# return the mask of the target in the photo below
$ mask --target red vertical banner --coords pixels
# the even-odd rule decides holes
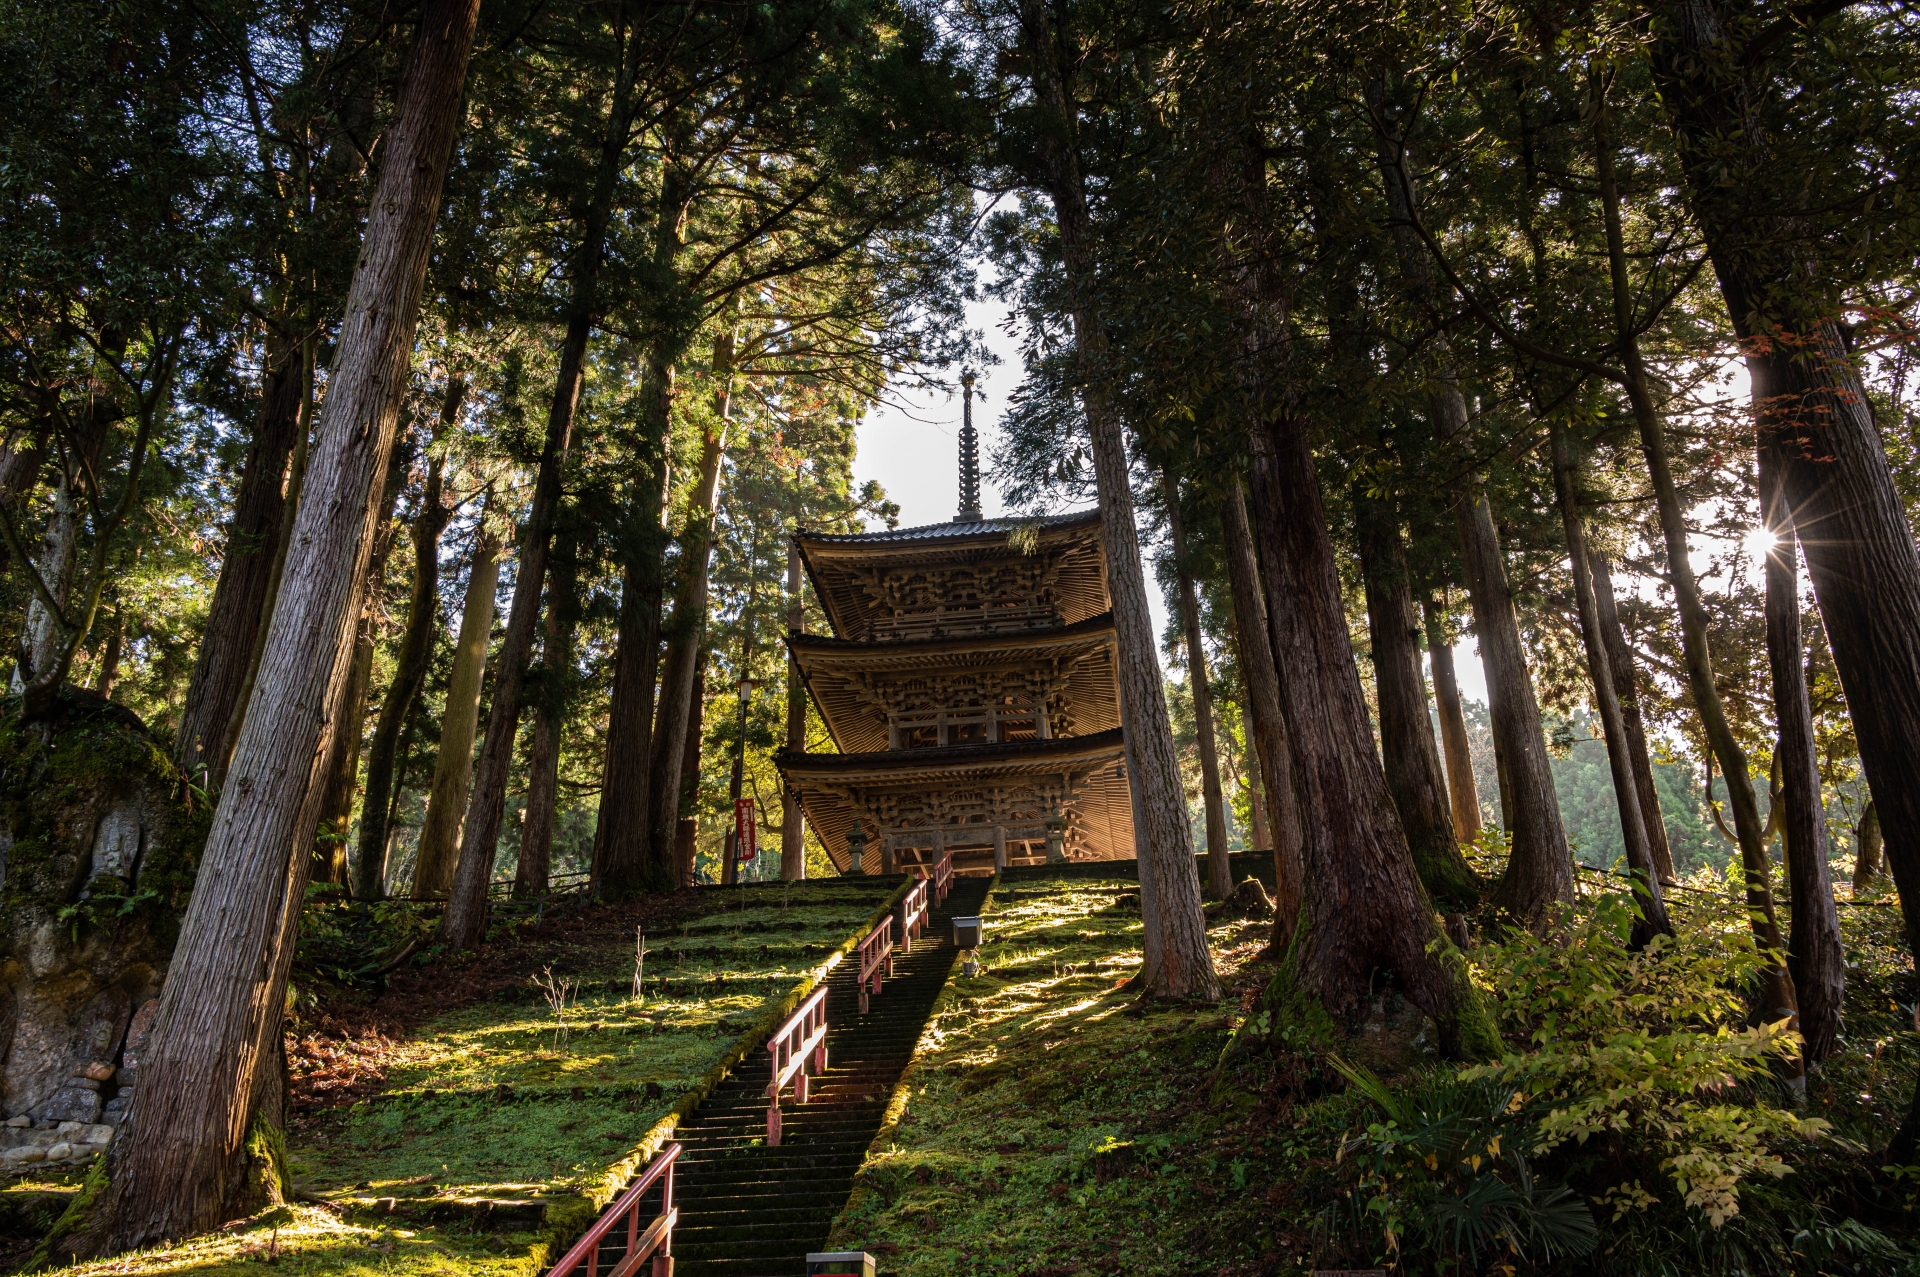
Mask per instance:
[[[758,855],[756,810],[754,800],[750,798],[736,799],[735,810],[735,845],[737,852],[737,863],[744,865],[755,861]]]

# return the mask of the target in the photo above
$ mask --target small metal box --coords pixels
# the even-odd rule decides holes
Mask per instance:
[[[849,1252],[808,1253],[806,1257],[806,1273],[811,1277],[818,1274],[847,1275],[854,1277],[876,1277],[876,1259],[865,1252]]]
[[[973,949],[979,947],[981,940],[981,918],[977,916],[967,917],[955,916],[952,921],[954,944],[961,949]]]

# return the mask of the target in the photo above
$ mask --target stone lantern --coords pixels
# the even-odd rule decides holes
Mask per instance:
[[[865,875],[863,860],[866,845],[867,836],[857,816],[847,836],[847,846],[849,857],[848,875]]]
[[[1046,863],[1051,865],[1069,863],[1064,851],[1064,837],[1068,824],[1066,817],[1056,809],[1044,823],[1046,831]]]

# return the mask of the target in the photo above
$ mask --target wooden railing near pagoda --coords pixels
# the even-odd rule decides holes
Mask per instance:
[[[860,943],[857,950],[858,968],[859,1010],[862,1015],[869,1011],[869,992],[877,996],[881,990],[882,971],[890,979],[893,974],[893,934],[894,918],[889,913],[869,933]]]
[[[549,1272],[547,1277],[632,1277],[646,1260],[652,1260],[650,1277],[673,1277],[671,1239],[679,1211],[674,1203],[674,1164],[683,1149],[678,1142],[668,1145],[636,1180]],[[657,1185],[661,1188],[660,1208],[643,1227],[641,1220],[647,1216],[641,1200]]]
[[[902,901],[900,907],[901,931],[901,951],[911,953],[912,943],[924,930],[929,910],[928,897],[929,879],[919,877]]]
[[[931,883],[933,907],[937,908],[943,903],[952,886],[953,877],[952,852],[949,848],[942,852],[938,861],[930,867],[924,866],[915,867],[917,875]]]
[[[774,1031],[767,1044],[771,1059],[771,1081],[768,1087],[767,1143],[770,1148],[780,1146],[782,1129],[780,1095],[790,1079],[793,1083],[796,1103],[806,1103],[809,1097],[809,1074],[824,1072],[827,1065],[827,1027],[826,1012],[827,986],[822,984]]]

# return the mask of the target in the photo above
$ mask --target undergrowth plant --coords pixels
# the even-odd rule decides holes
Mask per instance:
[[[1636,951],[1627,943],[1636,907],[1625,893],[1587,896],[1584,909],[1539,935],[1520,930],[1475,952],[1475,963],[1508,1041],[1525,1044],[1496,1063],[1466,1068],[1461,1079],[1494,1081],[1545,1107],[1530,1136],[1536,1157],[1570,1144],[1591,1151],[1592,1172],[1609,1177],[1599,1199],[1616,1220],[1656,1203],[1663,1179],[1682,1202],[1715,1229],[1739,1212],[1742,1183],[1790,1173],[1778,1147],[1820,1137],[1828,1125],[1774,1106],[1770,1068],[1800,1044],[1785,1020],[1748,1026],[1744,990],[1754,984],[1768,957],[1756,947],[1744,913],[1731,902],[1710,896],[1689,908],[1683,925]]]

